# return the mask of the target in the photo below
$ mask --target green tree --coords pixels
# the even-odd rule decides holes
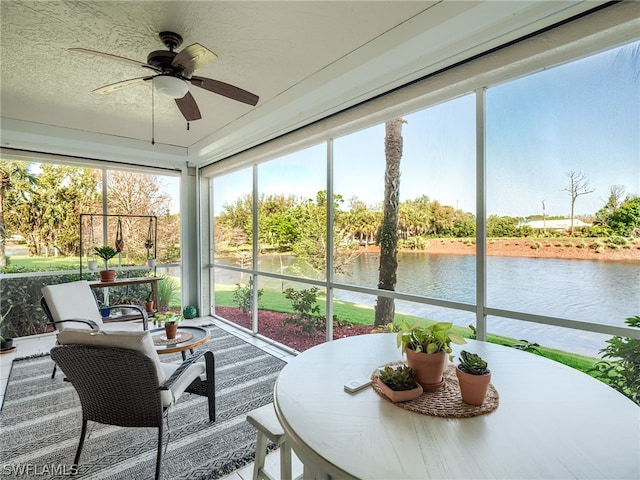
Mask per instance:
[[[5,216],[7,201],[7,197],[13,190],[19,196],[25,195],[30,187],[35,181],[34,177],[29,172],[29,163],[24,162],[0,160],[0,267],[6,267],[6,239],[8,235],[8,228],[5,222]],[[22,190],[16,187],[17,184],[21,184]]]
[[[621,203],[619,207],[608,217],[608,224],[613,231],[619,235],[630,237],[628,236],[640,237],[640,197],[628,197],[625,201]]]
[[[29,191],[12,191],[8,197],[12,206],[7,215],[7,221],[13,229],[26,238],[33,254],[50,254],[54,248],[64,255],[77,255],[79,244],[79,214],[93,208],[93,204],[99,197],[96,189],[97,181],[91,169],[59,165],[42,164],[39,172],[29,186],[21,185]]]
[[[229,242],[230,238],[224,235],[230,235],[238,239],[241,231],[248,244],[252,240],[253,198],[252,194],[246,194],[236,199],[231,205],[226,203],[222,206],[222,210],[215,220],[216,228],[216,244],[224,242]],[[224,226],[224,229],[219,228]]]
[[[519,220],[518,218],[505,216],[500,217],[496,215],[490,215],[487,219],[487,237],[511,237],[518,236],[518,228]]]
[[[328,247],[326,231],[327,227],[327,191],[318,191],[315,200],[309,199],[294,208],[293,214],[298,220],[301,226],[299,238],[292,248],[293,253],[303,260],[317,272],[326,272]],[[345,230],[334,231],[334,245],[332,256],[334,272],[343,272],[351,261],[358,256],[357,246]],[[332,205],[335,216],[340,217],[339,207],[343,202],[342,195],[334,194]]]
[[[401,118],[386,123],[385,148],[386,164],[384,182],[385,187],[384,194],[383,221],[378,234],[378,242],[380,246],[380,255],[378,289],[394,291],[397,282],[398,224],[400,169],[400,163],[403,151],[402,124],[407,122]],[[393,298],[378,296],[375,311],[375,326],[383,325],[393,321],[395,312],[395,304]]]

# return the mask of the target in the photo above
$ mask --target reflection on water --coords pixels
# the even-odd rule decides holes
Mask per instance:
[[[640,314],[640,270],[636,263],[490,256],[487,260],[487,303],[489,307],[604,324],[623,325],[626,318]],[[464,255],[432,255],[424,253],[400,253],[399,258],[397,292],[471,304],[475,304],[475,257]],[[488,317],[488,331],[549,346],[595,356],[610,336],[526,322]],[[349,273],[335,276],[335,282],[376,288],[378,279],[378,254],[366,253],[355,260]],[[450,321],[463,326],[474,323],[474,314],[410,302],[396,301],[396,311],[427,318]],[[315,276],[292,257],[282,256],[261,256],[259,270],[306,276]],[[375,296],[339,290],[334,293],[338,299],[373,306],[376,300]],[[280,280],[261,277],[261,288],[280,288]],[[227,283],[220,276],[217,281]]]

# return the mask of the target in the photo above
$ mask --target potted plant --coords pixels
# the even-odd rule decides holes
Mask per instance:
[[[169,311],[164,313],[157,313],[155,316],[156,319],[164,325],[167,339],[172,339],[176,338],[178,325],[182,320],[182,315]]]
[[[380,388],[387,398],[394,402],[402,402],[412,400],[418,397],[423,393],[423,388],[416,382],[416,373],[412,368],[407,365],[395,366],[387,366],[380,370],[378,374],[377,382]]]
[[[147,296],[145,302],[145,308],[146,312],[151,313],[153,312],[154,303],[153,298],[153,290],[151,290]]]
[[[408,365],[416,371],[418,383],[422,386],[425,391],[436,391],[444,386],[444,375],[447,365],[447,359],[453,360],[451,343],[460,344],[466,343],[463,337],[451,331],[453,324],[449,322],[438,322],[425,327],[419,324],[410,325],[404,320],[400,325],[400,330],[397,335],[397,344],[406,355]]]
[[[108,261],[117,255],[118,252],[111,246],[106,245],[101,247],[94,247],[94,251],[97,256],[104,260],[105,264],[105,269],[99,272],[100,276],[100,280],[103,282],[112,282],[115,280],[115,276],[116,272],[108,268]]]
[[[16,348],[13,345],[13,339],[3,337],[0,333],[0,353],[8,353]],[[5,314],[0,314],[0,329],[2,324],[7,316],[11,310],[12,306],[11,305]]]
[[[465,403],[472,405],[482,405],[486,397],[486,393],[491,379],[491,374],[487,362],[478,355],[462,350],[459,358],[460,362],[456,370],[456,375],[458,379],[462,398]]]

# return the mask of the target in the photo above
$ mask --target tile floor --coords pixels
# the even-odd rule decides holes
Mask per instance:
[[[0,355],[0,407],[3,403],[6,386],[9,378],[13,359],[48,353],[51,348],[55,343],[55,334],[50,333],[14,340],[17,347],[15,352]],[[248,333],[237,329],[230,325],[209,317],[185,320],[184,325],[190,325],[194,326],[212,324],[277,357],[289,362],[293,355],[275,345],[254,337]],[[279,453],[276,449],[267,456],[266,463],[267,471],[275,478],[279,478]],[[223,480],[251,480],[253,472],[253,463],[238,470],[223,478]],[[302,463],[292,454],[292,468],[294,478],[302,473]]]

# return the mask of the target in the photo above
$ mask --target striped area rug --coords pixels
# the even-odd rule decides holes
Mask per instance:
[[[215,423],[208,423],[207,398],[184,393],[178,403],[171,408],[168,418],[170,432],[168,446],[162,460],[162,479],[212,479],[219,478],[252,461],[254,457],[256,430],[244,420],[247,412],[271,402],[274,383],[285,362],[280,360],[220,329],[212,327],[210,342],[199,348],[208,348],[214,352],[216,363],[217,417]],[[54,380],[50,379],[53,363],[48,356],[14,362],[7,388],[5,400],[0,417],[0,478],[68,478],[80,435],[81,411],[77,396],[72,386],[63,380],[63,375],[59,370]],[[84,479],[152,479],[154,475],[157,443],[157,428],[123,428],[90,422],[76,478]],[[180,354],[160,356],[163,361],[181,361]],[[167,441],[167,429],[165,424],[165,445]]]

